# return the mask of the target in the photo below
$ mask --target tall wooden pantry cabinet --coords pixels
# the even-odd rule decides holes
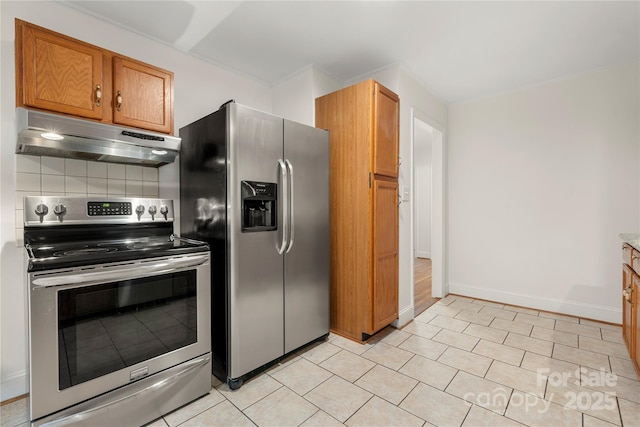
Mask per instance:
[[[374,80],[368,80],[315,99],[316,127],[330,130],[330,207],[331,283],[330,327],[333,333],[358,341],[364,341],[398,318],[398,165],[399,117],[399,99],[397,95]]]

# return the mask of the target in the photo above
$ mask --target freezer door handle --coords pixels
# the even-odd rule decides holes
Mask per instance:
[[[287,178],[287,169],[283,160],[278,158],[278,166],[280,170],[281,174],[282,192],[282,205],[283,209],[282,218],[282,241],[280,247],[277,249],[279,254],[283,254],[287,246],[288,238],[288,216],[287,211],[288,201]]]
[[[286,253],[289,253],[292,248],[294,244],[295,215],[294,212],[294,180],[293,167],[290,161],[287,158],[285,161],[288,171],[289,179],[289,185],[288,189],[289,195],[289,226],[290,230],[289,237],[289,242],[286,249]]]

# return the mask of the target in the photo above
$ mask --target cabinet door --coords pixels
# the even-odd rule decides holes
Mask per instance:
[[[19,106],[22,101],[23,105],[94,119],[101,119],[103,115],[102,100],[103,78],[102,74],[104,57],[101,50],[92,46],[63,37],[43,29],[30,26],[25,23],[18,23],[18,37],[16,41],[17,57],[17,102]]]
[[[399,100],[396,94],[376,82],[374,85],[374,120],[372,160],[373,170],[373,174],[394,177],[398,177],[398,165],[399,111]]]
[[[172,109],[173,87],[173,73],[132,60],[119,57],[113,57],[113,122],[127,126],[136,127],[169,134],[173,133],[173,113]]]
[[[634,288],[632,286],[632,281],[634,274],[632,269],[628,265],[624,264],[623,265],[622,275],[623,273],[622,288],[623,293],[622,297],[623,319],[623,330],[622,328],[623,337],[629,351],[630,353],[632,349],[632,335],[631,331],[632,325],[632,299],[628,299],[629,291]]]
[[[632,280],[632,287],[633,291],[632,296],[632,302],[631,325],[632,323],[631,332],[631,340],[630,355],[635,365],[636,371],[640,379],[640,316],[638,308],[638,304],[640,303],[640,276],[634,274]]]
[[[398,185],[396,181],[374,180],[373,187],[373,259],[372,314],[372,333],[381,329],[397,318],[398,310]]]

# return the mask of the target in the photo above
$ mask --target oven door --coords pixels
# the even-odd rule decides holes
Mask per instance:
[[[180,364],[210,352],[210,256],[208,252],[182,256],[153,258],[143,260],[34,273],[29,273],[30,363],[31,372],[30,379],[31,420],[34,420]]]

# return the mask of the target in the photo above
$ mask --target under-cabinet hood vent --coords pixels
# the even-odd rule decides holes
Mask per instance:
[[[18,106],[16,111],[18,130],[16,153],[70,158],[117,163],[133,164],[156,167],[174,162],[180,148],[180,138],[169,135],[78,119],[60,115],[25,109]]]

